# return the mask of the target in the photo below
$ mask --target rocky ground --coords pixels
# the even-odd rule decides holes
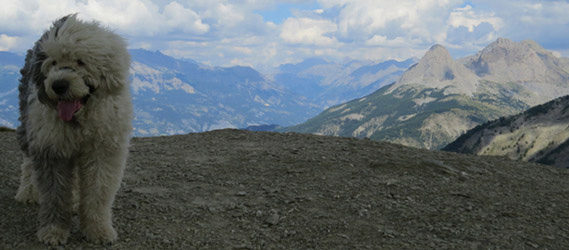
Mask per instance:
[[[133,139],[126,175],[114,206],[114,222],[120,237],[112,246],[101,246],[88,243],[81,237],[76,220],[68,243],[59,249],[566,249],[569,245],[569,170],[493,157],[480,157],[417,149],[366,140],[308,135],[222,130],[177,136]],[[37,205],[26,205],[15,202],[13,198],[16,192],[21,158],[13,132],[0,133],[0,249],[48,249],[35,238]]]

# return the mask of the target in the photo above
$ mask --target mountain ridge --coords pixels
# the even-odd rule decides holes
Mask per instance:
[[[416,62],[416,58],[410,58],[404,61],[390,60],[379,62],[371,62],[351,61],[347,63],[339,63],[329,62],[320,58],[310,58],[296,64],[286,64],[281,66],[280,71],[273,75],[276,82],[283,86],[287,86],[291,91],[296,92],[309,98],[316,104],[324,108],[367,95],[384,86],[396,81],[406,69]]]
[[[569,94],[569,68],[564,58],[557,58],[533,41],[515,42],[508,39],[500,38],[476,54],[457,60],[453,59],[442,45],[433,45],[419,61],[405,72],[398,81],[367,96],[334,106],[305,122],[282,130],[287,131],[342,136],[365,137],[377,140],[385,140],[411,146],[435,149],[443,147],[468,130],[479,124],[505,116],[516,114],[532,106]],[[525,71],[518,75],[512,72],[534,67],[534,71]],[[542,78],[544,72],[553,74],[553,77]],[[516,75],[513,79],[503,78],[512,75]]]

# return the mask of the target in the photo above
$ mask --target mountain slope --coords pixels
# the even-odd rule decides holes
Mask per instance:
[[[564,60],[555,57],[535,43],[527,41],[518,43],[502,38],[489,45],[476,55],[458,60],[453,60],[444,46],[434,45],[417,64],[409,68],[395,84],[384,87],[371,95],[332,107],[304,123],[284,129],[288,131],[332,135],[362,137],[396,142],[412,146],[434,149],[443,147],[468,130],[481,123],[503,116],[516,114],[534,105],[569,93],[569,68]],[[541,67],[541,70],[516,74],[515,72]],[[544,78],[543,72],[553,76]]]
[[[480,155],[493,155],[506,156],[511,159],[530,161],[549,164],[560,167],[569,168],[569,96],[565,96],[541,105],[536,106],[520,114],[491,121],[478,126],[467,132],[442,149],[448,151]]]
[[[113,207],[113,223],[119,235],[111,249],[379,249],[513,249],[565,249],[569,244],[567,208],[569,204],[569,173],[565,170],[542,165],[508,160],[502,157],[486,157],[417,149],[369,140],[283,133],[257,133],[235,130],[220,130],[174,136],[137,138],[133,139],[124,179]],[[15,134],[0,132],[0,192],[1,228],[0,249],[47,249],[35,239],[38,205],[16,203],[13,198],[18,186],[20,157]],[[82,239],[77,221],[73,220],[72,232],[65,249],[98,249],[111,247],[92,244]]]
[[[164,55],[158,52],[151,52],[143,50],[132,50],[133,63],[132,67],[133,77],[132,87],[136,114],[134,124],[136,133],[140,135],[173,134],[179,133],[196,132],[229,127],[235,128],[261,124],[293,124],[304,120],[313,115],[318,111],[311,103],[279,86],[250,67],[233,67],[229,68],[209,67],[190,62],[178,60]]]
[[[438,148],[445,145],[470,128],[489,119],[494,119],[510,113],[509,109],[502,109],[507,103],[490,104],[479,100],[475,100],[463,95],[445,93],[446,89],[407,87],[401,87],[391,91],[391,86],[386,86],[371,95],[351,101],[347,103],[330,108],[304,123],[287,128],[284,130],[305,133],[351,137],[366,138],[389,141],[411,146],[425,148]]]

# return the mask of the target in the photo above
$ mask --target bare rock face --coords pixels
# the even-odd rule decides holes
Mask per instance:
[[[546,78],[547,68],[535,49],[523,43],[517,43],[505,38],[500,38],[475,55],[465,60],[465,65],[476,73],[480,77],[490,81],[500,82],[509,81],[518,81],[522,82],[542,80]]]
[[[437,44],[430,48],[416,65],[412,67],[406,72],[402,76],[395,85],[392,86],[392,90],[402,85],[427,85],[430,87],[441,88],[450,87],[448,92],[453,93],[460,93],[470,95],[475,91],[478,84],[477,77],[464,66],[453,59],[446,48]]]
[[[569,93],[569,65],[564,58],[558,58],[535,42],[530,40],[515,42],[505,38],[499,38],[475,55],[463,58],[455,61],[444,47],[440,45],[434,45],[415,66],[409,69],[391,89],[395,89],[404,84],[415,84],[438,88],[448,88],[446,92],[453,94],[465,94],[471,96],[477,93],[485,94],[488,89],[484,87],[479,88],[481,82],[489,82],[494,84],[508,84],[513,83],[519,85],[521,89],[537,93],[529,96],[525,92],[516,97],[531,106],[543,103]]]
[[[481,81],[486,81],[494,83],[513,83],[518,85],[529,93],[533,92],[536,94],[530,95],[525,94],[518,97],[518,98],[531,106],[543,103],[569,93],[569,66],[562,58],[558,58],[535,42],[529,40],[517,43],[505,38],[500,38],[475,55],[461,59],[460,61],[477,75]]]

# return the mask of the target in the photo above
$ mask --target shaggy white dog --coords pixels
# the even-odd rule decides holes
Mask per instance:
[[[117,239],[117,231],[112,227],[111,210],[116,192],[119,188],[126,162],[131,131],[132,109],[129,84],[130,57],[126,48],[125,40],[97,23],[78,20],[75,13],[57,20],[51,26],[27,53],[25,66],[21,71],[22,76],[19,88],[20,117],[21,124],[17,131],[19,144],[24,154],[21,181],[16,200],[23,202],[40,202],[38,235],[39,241],[53,245],[64,244],[69,236],[74,204],[78,206],[78,211],[82,233],[90,242],[109,243]]]

